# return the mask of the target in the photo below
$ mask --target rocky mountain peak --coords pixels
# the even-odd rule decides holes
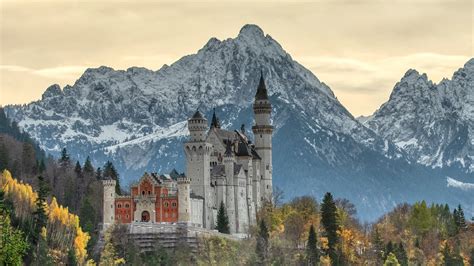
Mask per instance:
[[[261,39],[265,38],[263,30],[258,26],[253,24],[247,24],[243,26],[240,31],[238,37],[243,38]]]
[[[58,84],[54,84],[50,86],[46,89],[46,90],[42,95],[42,100],[45,100],[46,98],[50,98],[61,95],[62,93],[62,91],[59,85]]]

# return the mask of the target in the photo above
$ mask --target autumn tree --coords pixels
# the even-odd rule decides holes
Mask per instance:
[[[225,207],[223,202],[221,201],[217,216],[217,224],[216,228],[220,233],[229,234],[230,234],[229,221]]]

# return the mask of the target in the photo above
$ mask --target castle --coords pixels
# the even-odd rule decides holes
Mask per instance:
[[[231,131],[222,129],[219,120],[214,112],[210,126],[205,118],[199,110],[188,120],[189,138],[184,144],[184,149],[186,157],[186,174],[180,174],[174,171],[168,175],[144,174],[139,181],[131,186],[129,196],[118,196],[115,192],[115,180],[104,180],[103,223],[105,227],[114,223],[121,223],[125,224],[141,222],[158,223],[162,222],[173,223],[178,222],[187,223],[208,229],[214,229],[217,221],[217,213],[221,203],[224,204],[229,220],[230,233],[247,233],[250,225],[256,224],[256,213],[264,201],[272,201],[272,145],[271,104],[269,100],[265,83],[262,75],[259,82],[253,106],[255,117],[255,123],[252,129],[254,136],[254,144],[250,141],[243,128],[239,131]]]

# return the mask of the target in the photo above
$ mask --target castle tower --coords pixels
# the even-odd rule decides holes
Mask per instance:
[[[190,186],[191,192],[200,197],[204,198],[203,227],[210,229],[213,227],[213,214],[212,210],[213,200],[213,194],[210,187],[210,156],[212,145],[206,141],[206,131],[208,128],[207,119],[197,110],[194,115],[188,121],[188,127],[190,134],[190,139],[184,143],[184,148],[186,155],[186,175],[190,180]]]
[[[235,196],[237,185],[234,181],[234,169],[235,159],[231,144],[231,140],[227,140],[226,145],[226,149],[223,160],[225,169],[226,179],[227,188],[225,197],[226,197],[225,205],[228,217],[229,223],[229,228],[231,233],[236,233],[236,207]]]
[[[190,190],[190,181],[188,177],[182,176],[177,179],[178,187],[178,221],[181,222],[186,223],[190,222],[191,207]]]
[[[261,158],[260,171],[261,178],[260,187],[261,199],[272,201],[272,137],[273,127],[270,121],[272,108],[269,100],[265,83],[262,72],[255,97],[253,108],[255,116],[255,124],[252,128],[255,140],[255,148]]]
[[[107,179],[109,180],[102,180],[103,188],[103,229],[106,230],[110,225],[114,224],[115,220],[115,191],[116,181],[112,179]]]

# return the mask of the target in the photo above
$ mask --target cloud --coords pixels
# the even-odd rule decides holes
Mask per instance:
[[[69,78],[77,78],[88,68],[85,66],[66,66],[37,69],[29,68],[24,66],[12,65],[0,65],[0,71],[11,72],[27,72],[31,74],[40,76],[44,77],[60,79]]]

